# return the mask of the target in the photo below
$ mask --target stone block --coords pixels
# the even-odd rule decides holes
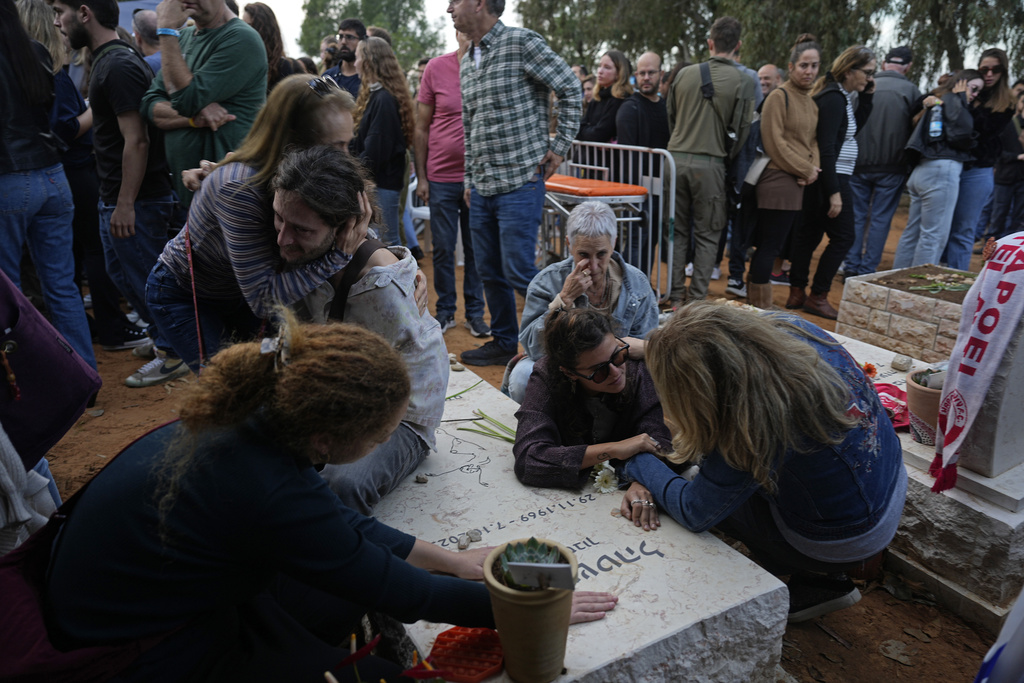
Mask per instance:
[[[925,349],[922,347],[902,339],[891,339],[889,349],[896,353],[901,353],[916,358],[922,358]]]
[[[955,347],[956,339],[943,336],[936,336],[933,347],[934,351],[945,355],[945,358],[950,357]]]
[[[932,318],[936,300],[913,293],[894,290],[889,294],[887,311],[906,317],[929,322]]]
[[[917,319],[907,317],[893,313],[890,318],[887,336],[902,343],[921,348],[932,348],[934,343],[937,331],[937,325],[932,323]],[[899,349],[892,349],[918,358],[918,354]]]
[[[872,309],[869,318],[867,329],[871,332],[884,336],[887,332],[891,316],[891,314],[882,310]]]
[[[923,349],[920,359],[928,363],[937,363],[948,360],[951,354],[929,349]]]
[[[863,281],[848,280],[845,284],[843,294],[843,300],[848,300],[855,303],[877,309],[886,309],[887,303],[892,290],[889,288],[873,284]]]
[[[838,321],[859,328],[867,328],[868,324],[869,316],[872,310],[870,307],[845,300],[842,301],[838,310]]]
[[[962,313],[962,304],[959,304],[940,300],[936,300],[933,311],[933,315],[938,318],[960,321]]]
[[[938,324],[938,335],[954,339],[957,339],[959,324],[959,320],[953,320],[942,318],[936,318],[934,319]]]
[[[1007,607],[1024,586],[1024,513],[1013,513],[956,489],[935,495],[930,489],[934,481],[928,473],[907,465],[909,478],[907,497],[900,526],[891,545],[906,556],[937,574],[999,607]]]

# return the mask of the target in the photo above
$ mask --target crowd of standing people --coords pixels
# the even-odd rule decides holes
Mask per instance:
[[[286,58],[273,10],[258,1],[233,10],[231,0],[165,0],[132,16],[134,35],[121,35],[116,0],[0,0],[0,267],[16,285],[28,263],[38,274],[49,318],[73,350],[95,369],[92,334],[106,350],[129,350],[147,362],[124,383],[146,388],[195,372],[178,422],[140,438],[85,488],[44,557],[45,636],[65,651],[105,646],[123,680],[317,679],[338,657],[335,646],[369,608],[403,618],[491,626],[494,618],[478,580],[485,554],[447,552],[372,520],[373,506],[429,456],[443,412],[449,365],[443,334],[456,324],[455,252],[459,235],[465,252],[464,307],[470,334],[491,340],[461,354],[465,364],[507,366],[507,391],[519,402],[515,473],[526,485],[577,488],[596,466],[613,464],[628,484],[620,507],[630,524],[656,530],[659,509],[696,533],[714,526],[745,542],[765,568],[790,578],[790,621],[800,621],[848,606],[860,597],[846,573],[873,560],[894,536],[907,487],[898,439],[873,387],[850,356],[817,326],[785,314],[762,315],[702,302],[730,244],[730,292],[768,310],[773,284],[789,285],[788,307],[835,319],[828,297],[835,276],[875,270],[904,183],[911,196],[910,217],[896,256],[898,266],[938,261],[966,269],[976,240],[1024,229],[1024,95],[1011,92],[1008,56],[995,47],[925,96],[906,78],[913,54],[897,46],[881,60],[865,45],[850,46],[829,61],[813,34],[796,38],[786,69],[742,66],[740,21],[722,16],[710,27],[708,60],[665,71],[661,55],[645,51],[634,66],[621,50],[603,52],[593,77],[557,56],[539,33],[503,24],[504,0],[452,0],[448,6],[460,46],[406,77],[385,30],[348,17],[321,44],[321,66]],[[565,260],[538,270],[536,248],[548,179],[571,153],[574,140],[666,149],[675,161],[674,265],[667,305],[680,309],[661,330],[646,247],[619,253],[617,216],[606,203],[582,202],[567,218]],[[428,288],[403,218],[413,194],[430,207],[436,313],[427,312]],[[600,619],[616,605],[614,595],[576,592],[573,621]],[[87,275],[96,324],[91,332],[78,277]],[[373,675],[396,672],[384,661],[372,663]],[[826,237],[828,241],[811,274],[812,256]],[[146,330],[129,319],[121,295]]]

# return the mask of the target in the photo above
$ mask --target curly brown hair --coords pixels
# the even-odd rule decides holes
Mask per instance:
[[[391,47],[385,40],[375,37],[369,37],[359,43],[357,49],[364,86],[377,82],[394,97],[398,104],[403,134],[407,147],[412,145],[414,133],[415,120],[408,83],[395,54]],[[356,130],[358,130],[371,93],[370,87],[360,87],[354,115]]]
[[[278,81],[280,61],[284,55],[283,42],[280,28],[274,12],[269,6],[261,2],[252,2],[245,6],[243,14],[248,15],[250,19],[249,24],[260,35],[265,47],[268,65],[267,80],[268,84]]]

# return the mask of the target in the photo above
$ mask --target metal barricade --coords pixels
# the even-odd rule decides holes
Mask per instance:
[[[616,212],[619,232],[616,247],[626,262],[639,268],[649,276],[652,286],[659,295],[670,292],[673,254],[672,241],[675,206],[675,165],[670,153],[663,149],[574,141],[569,155],[559,168],[558,173],[577,178],[587,178],[639,186],[647,190],[644,197],[615,195],[603,196],[581,196],[548,191],[538,245],[538,253],[543,265],[569,256],[565,241],[565,221],[574,206],[585,201],[604,201]]]

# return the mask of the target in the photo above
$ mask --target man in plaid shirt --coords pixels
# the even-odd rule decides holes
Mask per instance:
[[[541,35],[527,29],[505,26],[500,20],[505,0],[450,0],[448,8],[456,28],[471,37],[472,45],[462,60],[460,70],[465,141],[465,183],[476,262],[491,315],[492,340],[481,347],[462,353],[462,362],[471,365],[505,365],[518,351],[518,326],[515,291],[525,296],[529,283],[536,274],[535,251],[545,192],[544,180],[549,178],[567,155],[578,129],[582,106],[581,85],[569,66],[548,47]],[[548,107],[550,90],[559,98],[559,120],[555,138],[548,138]]]

